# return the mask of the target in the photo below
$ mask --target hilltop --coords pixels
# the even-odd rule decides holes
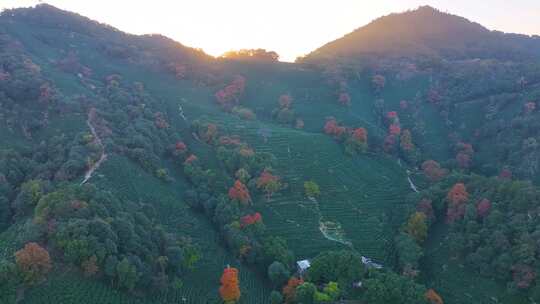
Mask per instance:
[[[497,58],[506,60],[519,58],[523,60],[540,58],[540,37],[532,37],[516,34],[506,34],[501,32],[491,31],[479,24],[458,16],[442,12],[429,6],[422,6],[417,9],[401,13],[396,13],[381,17],[364,26],[357,29],[341,38],[324,45],[306,56],[306,60],[313,60],[336,57],[376,56],[381,57],[406,57],[429,56],[440,57],[451,59]]]

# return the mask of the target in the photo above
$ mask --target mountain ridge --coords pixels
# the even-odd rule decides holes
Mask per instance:
[[[540,58],[540,37],[492,31],[478,23],[470,21],[463,17],[440,11],[430,6],[422,6],[415,10],[410,10],[400,13],[393,13],[376,19],[364,26],[360,27],[338,39],[329,42],[304,57],[308,59],[316,59],[332,57],[371,56],[405,57],[418,56],[440,56],[454,59],[479,58],[491,56],[498,58],[508,58],[517,55],[525,56],[529,58]],[[496,46],[502,49],[503,54],[493,54],[481,55],[490,48]]]

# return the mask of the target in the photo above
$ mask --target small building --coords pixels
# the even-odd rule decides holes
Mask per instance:
[[[307,260],[301,260],[296,262],[297,266],[298,273],[301,274],[302,274],[311,266],[310,261],[306,259]]]

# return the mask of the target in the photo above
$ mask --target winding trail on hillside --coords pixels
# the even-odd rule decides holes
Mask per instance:
[[[93,164],[87,171],[85,174],[85,179],[81,182],[80,186],[84,184],[92,177],[94,172],[98,169],[107,158],[107,154],[105,152],[105,148],[100,137],[99,136],[92,122],[95,117],[95,109],[93,108],[88,112],[87,124],[89,127],[93,136],[94,136],[94,140],[97,144],[97,145],[101,147],[101,155],[98,161]]]
[[[408,170],[406,170],[407,175],[407,179],[409,183],[410,188],[414,191],[414,192],[419,193],[419,191],[415,184],[413,182],[410,176],[410,171]]]

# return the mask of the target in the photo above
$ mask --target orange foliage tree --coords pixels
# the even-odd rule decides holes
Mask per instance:
[[[82,262],[81,267],[83,269],[84,275],[90,277],[96,274],[99,270],[99,268],[97,264],[97,257],[94,255],[88,259]]]
[[[234,303],[240,299],[241,293],[239,288],[238,273],[238,269],[229,267],[224,270],[220,280],[222,286],[219,288],[219,292],[222,299],[225,303]]]
[[[441,297],[432,289],[430,289],[426,292],[425,296],[426,300],[431,304],[444,304],[444,303]]]
[[[207,125],[207,129],[206,131],[203,135],[203,139],[208,143],[211,144],[215,142],[218,133],[218,129],[217,125],[213,124],[214,123],[210,123]]]
[[[20,250],[15,253],[16,264],[23,276],[25,281],[28,283],[33,283],[41,279],[50,271],[52,267],[51,260],[49,254],[46,249],[45,249],[36,243],[30,242],[25,245],[24,248]]]
[[[447,194],[448,205],[447,214],[447,222],[453,222],[456,220],[460,219],[464,216],[465,212],[466,203],[469,199],[469,195],[464,184],[462,183],[456,183]]]
[[[291,277],[288,282],[286,286],[284,286],[282,292],[284,296],[285,303],[294,303],[294,302],[296,298],[296,288],[300,285],[304,283],[303,279],[294,277]]]
[[[237,200],[241,202],[243,204],[248,204],[251,200],[250,194],[248,189],[247,188],[240,180],[236,180],[233,186],[229,190],[228,194],[230,199]]]

